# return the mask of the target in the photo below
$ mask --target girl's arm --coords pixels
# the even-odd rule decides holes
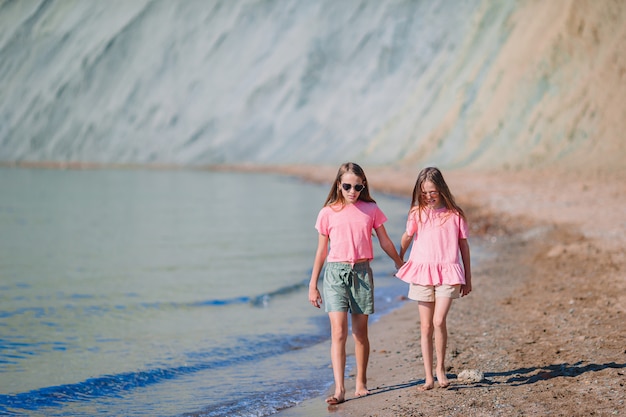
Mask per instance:
[[[322,301],[321,295],[317,287],[317,283],[328,252],[329,237],[321,234],[319,234],[318,240],[318,244],[313,265],[309,287],[309,302],[315,307],[320,308]]]
[[[404,259],[404,256],[410,245],[412,240],[413,240],[414,234],[410,234],[405,230],[401,238],[400,245],[400,252],[399,254],[402,259]],[[407,221],[407,230],[409,227],[409,222],[415,221],[415,216],[418,212],[418,207],[412,207],[409,213]]]
[[[404,256],[413,238],[413,235],[408,235],[406,231],[405,231],[402,236],[400,244],[401,249],[399,255],[401,259],[404,259]]]
[[[379,242],[381,247],[385,252],[394,262],[397,269],[399,269],[404,263],[402,259],[399,255],[393,243],[389,237],[383,224],[381,226],[375,229]]]
[[[459,239],[459,246],[463,264],[464,267],[465,279],[466,284],[461,286],[461,296],[466,296],[472,291],[471,276],[470,250],[467,239]]]

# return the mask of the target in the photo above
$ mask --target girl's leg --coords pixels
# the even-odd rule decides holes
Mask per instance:
[[[334,398],[327,399],[327,403],[336,403],[345,401],[345,392],[344,379],[346,359],[346,353],[345,349],[348,331],[348,316],[347,312],[329,312],[329,316],[331,327],[331,359],[335,383],[335,391]]]
[[[369,359],[370,347],[368,335],[368,315],[364,314],[352,314],[352,332],[355,344],[355,353],[357,369],[356,384],[355,397],[364,396],[369,394],[367,387],[367,367]]]
[[[437,379],[440,387],[445,388],[449,386],[449,382],[446,376],[445,369],[445,358],[447,343],[447,330],[446,319],[452,303],[452,298],[441,297],[436,299],[433,320],[435,340],[435,347],[437,359],[436,369]]]
[[[432,340],[433,334],[433,319],[435,307],[435,302],[425,302],[419,301],[418,306],[420,318],[421,340],[421,345],[425,374],[425,384],[418,389],[423,391],[431,389],[434,387],[434,381],[432,365],[433,363],[433,344]]]

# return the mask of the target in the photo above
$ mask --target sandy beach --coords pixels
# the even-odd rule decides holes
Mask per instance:
[[[347,376],[347,402],[328,407],[322,397],[291,406],[326,389],[325,384],[312,393],[297,386],[280,405],[280,417],[469,416],[626,416],[626,85],[626,0],[487,1],[312,1],[214,0],[210,2],[79,2],[3,1],[0,35],[0,167],[82,170],[108,169],[223,170],[275,173],[330,185],[341,162],[352,160],[364,167],[374,199],[384,193],[410,197],[419,169],[432,164],[439,166],[470,224],[470,244],[488,253],[472,266],[472,294],[454,302],[448,317],[447,375],[452,385],[422,392],[417,389],[424,381],[417,304],[402,297],[396,309],[370,326],[369,396],[354,398],[354,375]],[[21,321],[13,327],[19,349],[40,338],[55,360],[34,358],[46,365],[59,363],[60,347],[49,342],[47,321],[35,335]],[[179,282],[180,267],[156,267],[165,281]],[[217,206],[230,198],[213,196],[202,184],[186,194],[210,196]],[[17,213],[24,207],[44,207],[35,198],[21,206],[0,205],[0,211]],[[6,343],[6,366],[15,368],[13,345]],[[75,221],[60,203],[58,212],[74,231]],[[31,244],[23,240],[24,265],[30,265]],[[68,262],[77,280],[86,274],[72,262]],[[98,218],[79,231],[90,237]],[[42,184],[33,180],[18,188],[31,191]],[[140,390],[145,404],[161,398]],[[84,175],[85,191],[99,192]],[[298,219],[300,208],[312,204],[289,204]],[[63,240],[48,232],[51,248]],[[254,200],[232,187],[247,199],[237,207],[243,209]],[[23,232],[5,233],[7,243]],[[62,343],[88,340],[81,334]],[[239,400],[220,394],[220,403]],[[184,217],[185,206],[170,209]],[[301,238],[292,228],[286,228],[290,237]],[[45,385],[34,384],[52,399]],[[238,386],[242,398],[254,398]],[[278,389],[265,382],[258,389]],[[44,189],[56,198],[54,186]],[[401,236],[390,236],[397,246]]]
[[[458,201],[468,214],[473,240],[482,240],[491,253],[487,260],[473,266],[473,292],[467,297],[454,302],[448,320],[449,339],[446,360],[451,387],[420,392],[416,388],[424,382],[419,336],[419,319],[416,303],[399,299],[403,306],[370,326],[371,352],[368,371],[370,396],[353,399],[354,380],[351,374],[347,382],[348,398],[344,404],[328,407],[328,416],[605,416],[626,414],[626,380],[626,285],[624,249],[626,245],[626,172],[579,172],[548,170],[527,172],[498,172],[444,171],[444,175]],[[417,168],[365,168],[374,197],[381,192],[409,196],[417,174]],[[334,177],[337,168],[297,166],[261,169],[295,175],[315,182],[330,182]],[[463,379],[464,372],[473,370],[485,377],[480,381]]]

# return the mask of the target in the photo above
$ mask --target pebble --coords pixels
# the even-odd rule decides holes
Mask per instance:
[[[480,382],[484,380],[485,379],[484,374],[482,371],[475,369],[466,369],[468,370],[463,370],[458,374],[457,378],[459,381],[466,382]]]

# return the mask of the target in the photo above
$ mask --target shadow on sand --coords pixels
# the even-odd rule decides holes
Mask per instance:
[[[611,368],[612,369],[621,369],[626,368],[626,364],[620,364],[613,362],[602,364],[591,363],[584,365],[582,361],[572,364],[564,363],[538,367],[521,368],[505,372],[485,372],[485,380],[480,382],[471,384],[455,384],[451,389],[458,389],[488,385],[493,386],[501,385],[512,386],[519,386],[533,384],[537,382],[559,377],[575,377],[588,372],[596,372]]]
[[[451,384],[447,389],[450,390],[456,390],[486,386],[519,386],[531,384],[541,381],[559,377],[575,377],[588,372],[596,372],[611,368],[612,369],[621,369],[626,368],[626,364],[620,364],[613,362],[602,364],[594,364],[594,363],[583,365],[583,362],[578,362],[574,364],[562,363],[564,364],[556,364],[540,367],[533,367],[521,368],[504,372],[487,372],[483,381],[472,383],[460,383],[457,379],[457,374],[448,374]],[[424,379],[386,386],[382,386],[370,389],[370,396],[386,392],[414,387],[425,383]],[[359,398],[346,399],[346,402],[359,399]]]

